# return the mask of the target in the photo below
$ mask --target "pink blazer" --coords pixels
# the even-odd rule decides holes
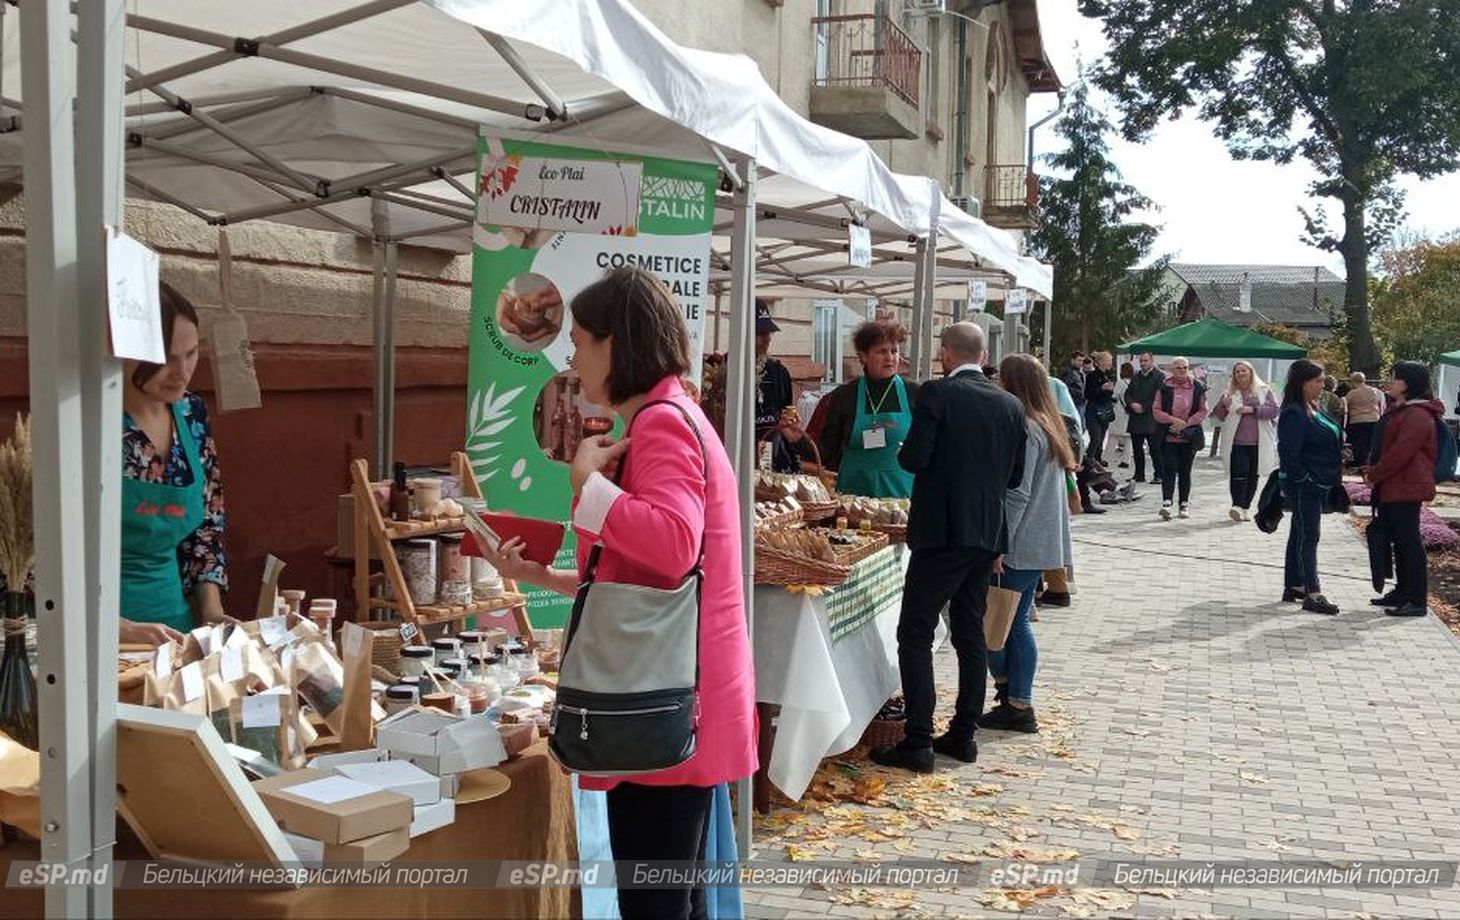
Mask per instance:
[[[737,488],[730,461],[711,424],[697,405],[685,395],[678,378],[661,380],[649,393],[649,400],[669,399],[685,408],[703,435],[710,470],[707,488],[700,444],[680,413],[669,406],[649,407],[635,422],[619,488],[604,475],[591,476],[574,508],[574,528],[578,536],[578,569],[582,578],[592,546],[601,540],[603,546],[597,580],[665,588],[677,587],[697,562],[702,531],[706,547],[699,641],[699,716],[696,752],[684,765],[628,779],[639,784],[712,786],[750,776],[757,768],[753,665],[742,595],[741,536]],[[584,789],[611,789],[619,780],[582,776],[579,781]]]

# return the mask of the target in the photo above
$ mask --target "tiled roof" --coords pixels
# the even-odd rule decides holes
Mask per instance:
[[[1239,285],[1246,279],[1254,283],[1305,284],[1311,287],[1314,283],[1342,283],[1343,279],[1328,269],[1318,266],[1299,266],[1256,264],[1215,264],[1171,263],[1168,268],[1189,284],[1208,283]]]
[[[1251,312],[1240,311],[1241,284],[1192,283],[1190,288],[1203,308],[1204,315],[1239,325],[1268,322],[1297,326],[1314,325],[1327,327],[1331,324],[1330,311],[1342,308],[1344,296],[1344,282],[1321,282],[1315,287],[1311,281],[1306,284],[1252,283]]]

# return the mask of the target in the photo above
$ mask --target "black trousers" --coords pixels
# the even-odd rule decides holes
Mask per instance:
[[[1085,456],[1103,463],[1103,449],[1109,425],[1099,417],[1099,411],[1096,406],[1087,404],[1085,412],[1087,429],[1089,433],[1090,442]]]
[[[1179,503],[1186,504],[1190,498],[1192,469],[1195,455],[1194,445],[1189,442],[1164,442],[1162,446],[1163,456],[1162,485],[1163,501],[1171,501],[1179,483]]]
[[[1249,509],[1258,488],[1258,445],[1239,445],[1233,444],[1232,455],[1228,458],[1229,468],[1229,485],[1233,506],[1243,509]]]
[[[1380,503],[1379,514],[1383,516],[1393,545],[1397,596],[1405,601],[1423,605],[1427,603],[1428,587],[1427,580],[1427,556],[1419,529],[1420,503],[1404,502],[1400,503]]]
[[[936,695],[933,672],[932,644],[941,609],[949,604],[950,638],[958,658],[959,682],[956,705],[948,733],[961,738],[972,737],[984,705],[987,676],[983,621],[992,564],[997,554],[981,548],[943,547],[914,550],[910,559],[897,634],[899,662],[906,712],[905,743],[909,746],[931,746]]]
[[[607,792],[607,815],[613,858],[616,863],[689,863],[704,860],[713,788],[694,786],[651,786],[625,782]],[[701,920],[708,916],[705,890],[701,888],[639,889],[621,886],[617,892],[622,920],[660,920]]]
[[[1162,446],[1164,435],[1131,431],[1130,435],[1134,457],[1136,478],[1145,479],[1145,449],[1149,449],[1151,456],[1154,477],[1158,479],[1162,477],[1163,464],[1162,451]]]
[[[1368,466],[1373,434],[1378,422],[1367,422],[1359,423],[1351,422],[1347,427],[1348,439],[1352,449],[1354,465],[1361,467]]]

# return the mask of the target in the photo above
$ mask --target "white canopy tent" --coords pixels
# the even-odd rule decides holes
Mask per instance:
[[[168,203],[218,227],[256,218],[355,233],[377,244],[377,442],[389,446],[391,376],[390,300],[395,248],[401,241],[468,251],[473,217],[474,152],[478,130],[532,130],[565,143],[602,149],[647,147],[669,156],[717,160],[733,194],[720,210],[717,277],[731,289],[732,349],[745,357],[731,368],[729,415],[750,418],[752,299],[758,261],[799,283],[840,274],[834,263],[850,220],[871,227],[879,259],[859,283],[913,283],[929,325],[936,271],[999,274],[1047,295],[1047,275],[1018,255],[1010,238],[953,209],[929,179],[892,174],[865,143],[809,123],[782,103],[747,58],[680,48],[623,0],[566,0],[528,5],[511,0],[320,0],[314,3],[159,0],[95,0],[72,10],[60,0],[26,0],[18,29],[0,4],[0,182],[25,178],[28,200],[27,270],[32,404],[36,420],[37,586],[42,608],[41,685],[47,858],[78,865],[110,859],[117,551],[119,470],[115,433],[120,413],[119,363],[103,352],[100,227],[121,223],[122,190]],[[70,916],[110,912],[106,890],[58,889],[48,894],[48,912]],[[739,473],[750,469],[752,432],[734,424],[727,437]],[[814,273],[788,268],[802,249],[823,263]],[[86,673],[92,685],[53,677]]]

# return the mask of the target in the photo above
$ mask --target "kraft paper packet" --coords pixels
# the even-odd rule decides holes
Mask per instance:
[[[263,693],[244,697],[236,697],[229,703],[229,718],[234,744],[257,752],[272,763],[286,770],[300,769],[305,765],[304,746],[298,730],[299,714],[295,697],[289,693]]]
[[[344,622],[339,633],[339,641],[343,651],[344,693],[342,708],[339,749],[343,751],[358,750],[374,746],[373,725],[386,714],[373,699],[371,673],[374,632],[351,622]]]
[[[203,659],[209,711],[213,723],[224,740],[232,741],[230,725],[230,703],[235,699],[283,685],[282,674],[268,651],[253,644],[243,646],[226,647]]]
[[[175,671],[175,664],[182,655],[182,646],[175,642],[169,642],[159,646],[154,656],[152,669],[144,675],[144,689],[143,706],[156,707],[161,705],[161,701],[169,682]]]
[[[221,310],[213,316],[208,328],[209,350],[212,360],[218,409],[220,413],[261,407],[261,396],[246,321],[242,313],[234,309],[231,298],[231,248],[226,231],[220,230],[218,237],[220,304]]]
[[[289,676],[291,686],[325,721],[333,735],[342,735],[344,715],[344,672],[340,662],[329,648],[325,646],[319,635],[304,638],[285,650],[286,654],[292,653],[292,669]]]
[[[202,662],[193,662],[174,671],[164,684],[164,690],[161,697],[161,708],[186,712],[206,717],[209,716],[205,674]]]

